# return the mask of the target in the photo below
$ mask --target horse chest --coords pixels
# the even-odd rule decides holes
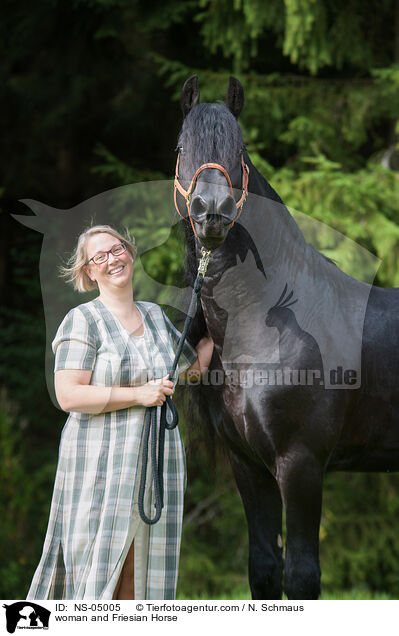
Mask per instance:
[[[228,317],[225,311],[219,307],[212,296],[207,293],[206,289],[203,289],[201,297],[201,301],[204,317],[209,331],[216,345],[222,348],[223,344],[224,336]]]
[[[275,474],[278,458],[287,452],[294,444],[301,426],[296,417],[282,417],[281,408],[283,403],[287,409],[288,404],[292,403],[293,409],[297,411],[297,400],[288,387],[274,386],[269,388],[253,386],[246,370],[241,370],[227,382],[223,392],[223,403],[228,416],[224,418],[222,428],[219,432],[233,447],[238,448],[253,460],[267,466],[273,475]],[[234,383],[238,380],[239,384]]]

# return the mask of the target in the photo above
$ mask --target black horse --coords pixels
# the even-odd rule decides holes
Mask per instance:
[[[213,251],[203,288],[201,306],[192,324],[191,341],[197,341],[207,329],[214,339],[215,349],[211,367],[225,372],[223,387],[203,387],[208,420],[228,445],[234,473],[245,509],[249,535],[249,579],[253,599],[281,599],[283,587],[289,599],[315,599],[320,595],[319,538],[323,476],[327,470],[378,471],[399,470],[399,290],[375,287],[351,278],[305,242],[303,235],[274,190],[252,165],[245,148],[238,120],[245,99],[241,83],[230,77],[225,103],[200,103],[197,75],[186,81],[182,91],[183,126],[178,139],[179,156],[175,184],[175,201],[180,215],[186,216],[185,233],[189,279],[193,282],[202,245]],[[283,578],[282,533],[282,508],[286,518],[286,548]],[[257,374],[258,382],[242,383],[237,371]],[[293,297],[298,301],[293,308],[288,308]],[[293,293],[284,298],[287,288]]]

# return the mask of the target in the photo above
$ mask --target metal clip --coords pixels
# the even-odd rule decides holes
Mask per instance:
[[[202,257],[199,264],[198,269],[198,274],[201,274],[204,278],[205,276],[208,265],[211,253],[211,250],[206,250],[203,246],[201,249]]]

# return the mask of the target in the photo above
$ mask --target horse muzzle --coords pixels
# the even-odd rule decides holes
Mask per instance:
[[[179,164],[180,152],[178,154],[174,183],[174,201],[177,212],[182,216],[178,205],[176,196],[178,191],[186,201],[188,216],[194,233],[201,241],[201,236],[196,232],[195,225],[200,226],[206,224],[214,227],[208,233],[205,226],[202,231],[202,239],[223,242],[228,229],[232,227],[241,214],[242,208],[248,194],[248,187],[249,169],[243,158],[243,154],[241,151],[242,179],[242,194],[238,202],[234,199],[231,180],[228,173],[222,165],[215,163],[204,163],[196,171],[186,191],[179,182]],[[219,171],[227,181],[229,194],[220,191],[220,185],[214,182],[211,184],[197,183],[197,179],[202,172],[209,169]],[[217,222],[212,218],[216,216]],[[216,226],[221,224],[220,229]]]
[[[215,225],[219,222],[224,225],[229,226],[235,218],[236,212],[236,203],[234,198],[231,195],[210,197],[205,194],[197,194],[192,197],[190,208],[191,215],[195,222],[200,223],[206,222],[210,225]]]
[[[214,249],[223,242],[235,216],[236,206],[234,198],[230,196],[216,197],[209,197],[198,194],[192,198],[190,209],[191,217],[195,225],[198,237],[205,247],[209,249]]]
[[[210,249],[214,249],[223,243],[231,225],[231,219],[217,214],[207,214],[198,216],[192,215],[193,222],[194,222],[198,238],[205,248]]]

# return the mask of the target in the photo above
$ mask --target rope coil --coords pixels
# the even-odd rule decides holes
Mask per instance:
[[[178,412],[170,395],[166,397],[166,402],[160,407],[153,406],[146,408],[143,438],[142,463],[141,476],[139,489],[138,506],[140,517],[147,525],[152,525],[158,522],[161,516],[163,505],[163,477],[165,430],[173,430],[178,425]],[[189,327],[196,312],[198,302],[200,298],[203,283],[211,252],[201,248],[202,257],[199,264],[197,276],[194,285],[190,304],[172,366],[170,374],[170,379],[174,377],[179,359],[181,354]],[[149,444],[151,434],[151,472],[155,498],[155,514],[153,518],[147,516],[144,510],[144,501],[146,484]],[[158,409],[160,409],[159,423],[159,432],[157,440],[157,431]],[[171,413],[171,420],[169,424],[167,417],[168,407]]]

